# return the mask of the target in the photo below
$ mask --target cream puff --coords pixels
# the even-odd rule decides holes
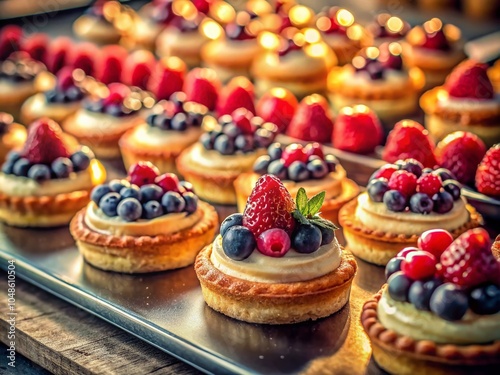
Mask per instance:
[[[120,5],[119,1],[102,0],[98,0],[88,8],[84,14],[73,22],[73,32],[81,39],[93,42],[97,44],[115,44],[120,40],[121,36],[120,32],[112,23],[113,17]]]
[[[7,155],[11,150],[20,149],[24,143],[26,139],[27,135],[26,128],[23,126],[14,122],[13,116],[7,113],[0,112],[0,163],[4,162]]]

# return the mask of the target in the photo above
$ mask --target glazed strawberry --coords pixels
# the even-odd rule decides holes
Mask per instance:
[[[13,25],[9,25],[4,27],[0,30],[0,61],[4,60],[12,53],[16,51],[20,50],[21,42],[23,35],[23,31],[19,26]]]
[[[491,251],[491,242],[488,234],[486,230],[482,228],[477,228],[468,231],[457,238],[441,255],[440,260],[439,274],[444,280],[466,288],[474,287],[487,281],[493,278],[498,271],[496,260]]]
[[[37,33],[29,36],[22,44],[21,50],[25,51],[30,55],[32,59],[39,61],[45,64],[46,62],[47,52],[49,41],[47,34]]]
[[[171,191],[180,193],[183,189],[180,185],[178,177],[175,174],[171,173],[165,173],[155,178],[154,182],[163,189],[163,192],[166,192]]]
[[[458,65],[447,78],[444,87],[448,92],[451,97],[462,98],[485,99],[492,99],[494,96],[494,90],[491,82],[487,74],[488,65],[479,63],[472,60],[467,60]]]
[[[301,101],[293,118],[287,130],[286,134],[289,136],[307,141],[313,141],[323,143],[329,142],[331,140],[333,129],[333,117],[328,107],[328,104],[325,98],[318,94],[315,94],[308,96]]]
[[[220,83],[217,78],[215,71],[205,68],[195,68],[188,73],[184,84],[184,91],[186,94],[188,101],[193,101],[205,105],[210,111],[215,110],[220,86]]]
[[[254,104],[254,86],[246,77],[238,76],[231,79],[227,85],[222,89],[218,98],[216,111],[219,116],[232,113],[234,111],[239,108],[245,108],[253,114],[256,112]]]
[[[442,182],[439,176],[430,173],[423,175],[417,180],[417,191],[426,194],[430,197],[439,192],[442,187]]]
[[[160,174],[158,168],[149,162],[141,161],[136,164],[131,166],[128,172],[129,180],[131,184],[134,184],[140,187],[147,184],[154,184],[155,180]]]
[[[437,31],[430,33],[426,33],[424,41],[421,47],[437,50],[445,51],[450,49],[450,45],[442,28]]]
[[[243,225],[247,228],[257,237],[263,232],[269,229],[278,228],[285,230],[290,236],[294,227],[294,220],[292,216],[292,212],[296,206],[290,194],[283,185],[278,178],[272,175],[263,175],[257,182],[248,200],[243,216]]]
[[[384,178],[388,180],[391,178],[392,174],[398,170],[399,170],[399,167],[393,164],[386,164],[373,173],[369,180],[373,180],[372,179]]]
[[[306,151],[301,144],[293,143],[295,144],[288,145],[283,152],[281,158],[284,162],[285,167],[289,167],[292,163],[296,161],[300,161],[306,163],[308,158],[307,152]]]
[[[427,130],[424,129],[422,125],[412,120],[402,120],[395,124],[394,128],[389,134],[382,156],[385,161],[392,163],[398,161],[396,160],[413,158],[421,162],[426,167],[433,168],[436,164],[436,160],[433,153],[434,148],[434,144],[430,138]]]
[[[148,81],[156,63],[154,55],[150,52],[146,50],[138,50],[129,55],[125,61],[124,64],[121,77],[121,82],[131,86],[136,86],[146,90]]]
[[[57,74],[57,88],[62,92],[64,92],[69,88],[75,85],[74,82],[72,72],[73,74],[73,69],[69,67],[63,67]]]
[[[295,96],[287,89],[276,87],[265,93],[257,103],[256,109],[257,115],[261,117],[266,121],[276,124],[280,132],[285,132],[293,117],[298,106],[298,102]]]
[[[105,84],[116,82],[120,82],[123,66],[123,62],[128,57],[128,53],[123,47],[116,45],[110,45],[102,48],[101,53],[97,61],[96,66],[95,78],[99,81]]]
[[[50,42],[46,59],[46,65],[48,70],[53,73],[57,73],[60,69],[66,65],[72,52],[72,42],[70,38],[66,37],[59,37]]]
[[[355,106],[342,108],[339,113],[335,122],[333,133],[332,142],[335,148],[346,151],[363,154],[374,152],[376,146],[381,144],[383,136],[383,130],[379,120],[375,113],[370,109],[364,105],[355,105]]]
[[[397,190],[401,193],[408,198],[415,193],[417,185],[417,179],[415,175],[404,170],[400,170],[393,173],[388,182],[389,188],[392,190]]]
[[[242,132],[246,134],[250,134],[250,135],[254,133],[256,129],[255,125],[252,123],[253,115],[250,111],[244,108],[237,108],[231,115],[232,119],[235,124]]]
[[[181,91],[184,83],[184,79],[187,68],[185,63],[177,57],[173,56],[169,57],[165,57],[158,61],[152,74],[148,82],[148,90],[154,94],[158,100],[169,99],[173,93]]]
[[[478,167],[475,177],[475,183],[478,191],[484,194],[495,197],[500,197],[500,144],[496,144],[488,150]]]
[[[121,105],[124,99],[129,95],[131,91],[129,87],[121,83],[112,83],[108,85],[109,95],[104,99],[103,104],[106,107],[112,105]]]
[[[61,138],[62,131],[57,123],[47,118],[42,118],[31,124],[28,130],[28,136],[20,155],[26,158],[33,164],[49,164],[59,157],[68,158],[70,154],[66,146]]]
[[[472,133],[459,131],[448,135],[438,143],[435,152],[437,162],[440,166],[449,169],[459,182],[466,184],[473,184],[477,166],[481,161],[486,152],[486,147],[482,140]]]
[[[82,43],[77,46],[71,51],[71,55],[69,57],[69,65],[74,69],[81,69],[88,75],[93,75],[94,71],[94,66],[95,58],[99,55],[99,51],[95,45],[91,43]]]

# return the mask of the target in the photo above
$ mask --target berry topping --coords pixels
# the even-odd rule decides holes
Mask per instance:
[[[73,171],[73,165],[72,161],[68,158],[64,157],[59,157],[52,162],[51,167],[52,170],[56,176],[56,177],[61,178],[67,178]],[[50,169],[49,171],[49,177],[50,175]]]
[[[233,111],[230,117],[232,117],[232,121],[236,126],[244,134],[252,134],[255,132],[256,128],[254,123],[252,123],[253,116],[252,112],[244,108],[239,108]]]
[[[468,308],[468,301],[467,294],[459,287],[450,283],[446,283],[437,287],[430,298],[430,310],[443,319],[451,321],[460,320],[465,314]]]
[[[172,191],[174,192],[178,192],[178,193],[182,192],[182,189],[180,185],[178,177],[175,174],[171,173],[166,173],[164,174],[159,176],[155,178],[154,177],[154,182],[163,189],[164,192]]]
[[[245,259],[249,257],[252,253],[256,246],[256,241],[253,233],[247,227],[236,225],[229,228],[225,234],[222,239],[222,245],[224,253],[230,258],[234,260],[240,261]]]
[[[217,101],[220,84],[217,78],[217,74],[213,70],[205,68],[195,68],[186,75],[183,91],[186,93],[188,101],[193,101],[204,105],[211,111],[215,110]]]
[[[403,69],[402,48],[400,44],[395,42],[390,43],[383,43],[379,48],[380,54],[378,60],[382,65],[385,69],[401,70]]]
[[[49,42],[49,39],[47,35],[40,33],[35,33],[26,38],[22,44],[21,50],[27,52],[33,60],[39,61],[45,64],[47,56],[47,50]]]
[[[243,225],[243,215],[240,213],[236,213],[227,217],[221,224],[220,228],[220,232],[221,236],[224,236],[228,229],[236,225]]]
[[[228,23],[225,27],[225,33],[227,38],[231,40],[236,40],[240,41],[252,39],[255,39],[256,36],[250,31],[248,26],[251,19],[251,14],[246,11],[242,11],[237,13],[235,18],[235,22]]]
[[[285,132],[293,117],[298,106],[298,102],[295,96],[287,89],[276,87],[265,93],[257,103],[256,109],[257,115],[261,117],[266,121],[276,124],[280,132]]]
[[[433,206],[433,210],[438,213],[443,214],[449,212],[453,207],[454,202],[453,197],[449,193],[445,191],[442,191],[437,193],[432,196]]]
[[[100,200],[107,194],[111,192],[112,192],[108,184],[103,184],[97,186],[92,190],[90,198],[97,205],[99,205]]]
[[[439,286],[443,283],[438,279],[432,279],[425,281],[418,280],[413,282],[409,290],[408,297],[409,302],[413,304],[418,310],[430,311],[430,300],[432,295],[438,286]]]
[[[496,144],[488,150],[479,165],[476,172],[475,179],[475,184],[479,192],[493,197],[500,198],[500,144]]]
[[[181,92],[184,82],[184,78],[187,68],[185,63],[177,57],[172,56],[163,58],[157,62],[152,74],[148,82],[148,90],[152,92],[158,100],[168,99],[176,92]]]
[[[492,284],[485,284],[487,285],[480,286],[474,289],[470,293],[469,298],[469,302],[471,310],[477,314],[484,315],[496,314],[496,313],[500,312],[500,287],[496,285]]]
[[[401,257],[405,258],[409,253],[420,250],[419,248],[413,247],[404,247],[397,255],[397,257]]]
[[[150,126],[165,130],[184,131],[193,126],[199,127],[202,123],[204,117],[209,110],[201,104],[185,101],[185,94],[182,92],[176,92],[171,96],[170,101],[162,101],[156,104],[153,108],[153,113],[146,118],[146,123]]]
[[[76,46],[70,50],[70,54],[68,58],[68,64],[71,68],[76,69],[81,69],[87,75],[93,76],[94,71],[95,67],[95,58],[100,55],[99,51],[95,45],[91,43],[83,43]]]
[[[283,257],[287,253],[291,246],[290,238],[287,232],[282,229],[277,228],[273,228],[265,231],[260,234],[257,238],[257,249],[263,254],[272,257]]]
[[[163,1],[153,1],[152,4],[151,14],[151,18],[158,23],[162,23],[165,25],[169,24],[176,16],[173,10],[173,6],[174,0],[165,0]]]
[[[488,66],[471,60],[466,60],[457,66],[447,78],[444,87],[451,97],[460,98],[485,99],[492,99],[495,94],[492,84],[487,74]]]
[[[121,198],[119,193],[113,192],[111,192],[106,194],[100,199],[99,203],[99,207],[105,215],[109,217],[113,217],[117,216],[117,209],[118,205],[120,202]]]
[[[20,50],[21,40],[23,36],[23,30],[19,26],[13,25],[7,25],[1,29],[0,34],[0,61],[7,59],[12,53]]]
[[[422,233],[418,240],[418,248],[422,250],[426,251],[434,255],[438,260],[447,247],[453,242],[453,238],[451,234],[447,231],[442,229],[433,229]]]
[[[311,224],[299,224],[295,229],[292,240],[294,249],[301,253],[311,253],[319,249],[321,245],[322,241],[322,237],[320,229],[316,226]]]
[[[352,107],[345,107],[341,109],[337,117],[333,131],[333,137],[332,141],[335,148],[346,151],[363,154],[374,152],[376,146],[381,143],[383,135],[383,130],[379,120],[375,113],[370,109],[364,105],[356,105]]]
[[[393,38],[398,39],[404,36],[410,29],[410,25],[405,21],[398,17],[389,15],[388,13],[381,13],[376,16],[373,22],[366,26],[367,31],[376,38]]]
[[[155,66],[156,62],[154,55],[150,52],[146,50],[139,50],[129,54],[124,63],[120,81],[131,86],[136,86],[142,89],[147,89],[149,79]]]
[[[71,39],[67,37],[58,37],[51,41],[48,47],[48,50],[46,58],[46,65],[48,70],[54,74],[58,72],[61,68],[65,66],[69,63],[69,59],[72,54],[73,43]]]
[[[451,195],[454,201],[460,199],[461,193],[461,186],[457,181],[453,180],[445,180],[443,184],[443,189]]]
[[[127,59],[128,53],[126,49],[117,45],[110,45],[102,48],[98,59],[96,62],[96,69],[95,78],[106,85],[114,82],[120,82],[123,66],[123,62]]]
[[[126,198],[121,200],[117,207],[117,214],[122,220],[130,222],[135,221],[142,216],[142,206],[140,202],[135,198]]]
[[[399,170],[399,166],[392,164],[386,164],[374,172],[370,178],[370,180],[375,179],[384,178],[388,180],[391,178],[392,174],[398,170]]]
[[[401,269],[402,261],[406,258],[399,256],[396,257],[392,258],[387,264],[385,268],[385,276],[386,280],[393,274],[402,270]]]
[[[388,181],[384,178],[380,178],[376,179],[372,179],[367,186],[367,192],[371,200],[375,202],[382,202],[383,200],[384,194],[389,190],[390,190],[388,183]]]
[[[458,181],[465,184],[472,184],[475,176],[477,167],[486,153],[486,145],[476,135],[468,132],[458,131],[447,135],[443,140],[438,143],[435,152],[436,158],[439,165],[448,169],[455,175]]]
[[[330,142],[332,137],[333,127],[333,117],[329,109],[328,104],[325,98],[318,94],[314,94],[304,98],[300,103],[289,125],[286,133],[288,136],[307,141],[311,141],[323,143]]]
[[[0,112],[0,135],[6,133],[12,123],[14,122],[13,117],[13,116],[9,114],[4,112]]]
[[[413,174],[418,178],[422,175],[423,166],[419,161],[409,158],[411,159],[402,160],[398,160],[395,164],[402,170],[408,171],[409,172]]]
[[[392,274],[387,281],[388,287],[388,291],[391,298],[397,301],[404,302],[408,301],[408,295],[412,282],[412,280],[401,271],[399,271]]]
[[[434,174],[430,173],[421,176],[417,181],[417,192],[426,194],[431,197],[440,191],[442,187],[442,182],[439,176]]]
[[[423,214],[427,214],[431,213],[434,207],[434,203],[432,199],[426,194],[422,193],[417,193],[412,195],[409,202],[409,206],[411,211],[417,213]]]
[[[21,152],[21,156],[27,159],[30,163],[37,164],[50,164],[56,159],[60,157],[66,158],[70,156],[68,150],[61,137],[62,132],[58,124],[52,120],[45,118],[33,122],[34,123],[29,126],[27,139]]]
[[[123,198],[125,195],[138,195],[138,199],[143,203],[145,203],[153,200],[156,201],[160,201],[162,197],[164,192],[162,188],[155,184],[145,184],[140,187],[139,190],[132,188],[124,188],[126,189],[131,189],[124,192],[123,188],[120,192]]]
[[[305,163],[308,159],[308,156],[301,144],[294,143],[286,147],[283,152],[281,158],[283,159],[285,167],[289,167],[292,163],[297,161]]]
[[[50,168],[46,165],[42,164],[33,164],[28,171],[27,177],[38,182],[49,180],[51,176],[51,172]]]
[[[162,206],[166,213],[178,213],[184,211],[186,203],[180,194],[176,192],[170,191],[163,195],[161,202]]]
[[[149,201],[142,205],[143,214],[143,218],[151,220],[161,216],[164,215],[164,211],[162,206],[160,202],[156,201]]]
[[[0,79],[5,79],[14,82],[20,82],[33,81],[36,76],[41,72],[45,70],[45,66],[41,63],[30,58],[30,56],[25,52],[15,52],[9,56],[7,60],[3,61],[0,61]]]
[[[408,198],[413,195],[416,190],[417,184],[417,179],[415,175],[409,172],[403,170],[399,170],[392,174],[388,182],[388,187],[393,190],[397,190],[401,193]]]
[[[153,184],[160,173],[157,167],[153,165],[153,164],[149,162],[141,161],[136,164],[131,166],[128,172],[129,178],[130,183],[136,185],[140,187],[147,184]]]
[[[406,200],[405,195],[404,195],[400,192],[397,190],[389,190],[384,194],[383,198],[383,202],[389,210],[396,212],[401,212],[405,210],[406,206]]]
[[[254,102],[254,88],[252,83],[244,76],[238,76],[231,79],[227,85],[222,89],[218,98],[216,111],[220,117],[225,114],[231,114],[239,108],[244,108],[252,113],[256,113]]]
[[[414,251],[407,254],[402,263],[401,268],[405,275],[413,280],[421,280],[432,277],[435,273],[436,269],[436,259],[433,254],[422,250]]]

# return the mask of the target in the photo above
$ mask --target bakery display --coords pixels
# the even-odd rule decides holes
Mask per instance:
[[[252,323],[275,324],[289,324],[326,317],[340,310],[348,301],[352,282],[357,268],[354,258],[339,246],[334,233],[335,225],[317,215],[322,203],[323,193],[318,194],[309,200],[303,188],[298,194],[296,205],[290,194],[277,177],[265,174],[257,182],[248,201],[243,214],[232,214],[222,223],[220,235],[197,256],[195,267],[205,301],[212,309],[236,319]]]
[[[106,184],[99,185],[92,191],[90,203],[75,216],[70,225],[70,230],[79,250],[87,262],[98,268],[110,271],[129,273],[141,273],[161,271],[185,267],[193,263],[198,250],[212,241],[218,222],[218,218],[214,208],[206,203],[199,201],[190,184],[179,181],[176,175],[170,173],[160,174],[157,168],[149,162],[140,162],[131,167],[127,179],[113,180]]]
[[[120,6],[119,1],[101,0],[97,0],[87,9],[85,13],[73,22],[73,31],[77,37],[99,44],[113,44],[118,42],[122,36],[119,31],[113,24],[113,18]]]
[[[26,139],[27,135],[26,128],[19,124],[14,122],[12,115],[4,112],[0,112],[0,163],[4,162],[6,157],[11,150],[20,149],[24,143]]]
[[[80,146],[75,139],[62,132],[58,124],[48,119],[41,119],[30,125],[26,141],[21,149],[11,151],[7,156],[0,173],[0,221],[13,226],[24,227],[54,227],[68,224],[73,215],[88,203],[91,189],[96,185],[103,182],[106,176],[105,170],[88,147]]]
[[[418,242],[418,248],[407,248],[390,260],[385,271],[387,282],[375,296],[364,304],[361,315],[361,322],[371,341],[374,358],[378,365],[391,374],[463,374],[472,373],[493,374],[500,364],[500,303],[499,264],[493,255],[488,234],[484,229],[474,229],[466,232],[454,241],[450,234],[442,229],[423,233]]]

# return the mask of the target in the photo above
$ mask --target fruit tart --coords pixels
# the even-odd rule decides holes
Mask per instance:
[[[405,35],[409,32],[411,28],[410,24],[399,17],[386,13],[380,13],[366,27],[367,37],[362,40],[365,46],[379,46],[385,43],[400,42],[404,39]]]
[[[197,142],[203,132],[201,125],[204,117],[208,111],[206,107],[194,102],[187,102],[185,93],[177,92],[172,95],[169,101],[161,101],[153,107],[151,113],[146,118],[144,122],[126,132],[120,139],[119,144],[125,167],[128,168],[139,161],[144,160],[152,162],[163,173],[169,172],[178,174],[175,164],[175,160],[180,153],[191,145]]]
[[[238,211],[243,212],[248,198],[255,184],[262,174],[270,174],[279,178],[292,197],[296,197],[300,187],[304,187],[310,197],[322,191],[326,192],[321,210],[322,217],[338,224],[338,211],[345,203],[356,197],[359,193],[359,188],[355,182],[347,178],[345,169],[341,166],[335,156],[331,154],[324,154],[322,147],[319,143],[309,143],[305,146],[295,143],[285,146],[278,143],[273,143],[268,147],[266,155],[261,156],[255,161],[252,172],[241,174],[234,182],[237,198]]]
[[[488,233],[483,229],[468,230],[454,241],[452,235],[444,230],[425,231],[418,241],[418,248],[408,247],[388,262],[385,272],[387,282],[375,296],[364,304],[361,315],[361,322],[371,341],[374,360],[383,369],[391,374],[495,374],[500,366],[500,262],[494,258]]]
[[[325,193],[320,193],[309,200],[303,188],[299,191],[296,206],[290,194],[276,176],[264,175],[256,183],[243,214],[234,214],[226,218],[221,226],[220,235],[200,252],[195,262],[195,271],[200,282],[204,299],[211,308],[230,317],[250,323],[273,324],[289,324],[326,317],[340,310],[348,302],[351,284],[357,269],[356,262],[350,253],[341,249],[334,235],[335,226],[318,215]]]
[[[120,40],[121,36],[120,31],[112,24],[112,18],[119,8],[119,2],[107,0],[97,0],[86,10],[84,14],[74,21],[73,26],[73,31],[79,38],[98,44],[115,44]]]
[[[91,189],[96,185],[103,182],[106,176],[103,166],[95,159],[93,154],[88,147],[80,146],[75,139],[62,132],[58,124],[51,120],[45,118],[36,121],[29,126],[27,139],[22,149],[10,151],[0,173],[0,220],[12,226],[25,227],[52,227],[68,224],[73,215],[88,203]]]
[[[416,26],[406,35],[406,40],[403,44],[405,64],[411,67],[418,67],[423,71],[425,76],[426,88],[431,88],[442,84],[447,76],[456,65],[465,59],[464,46],[460,31],[456,26],[449,24],[443,25],[442,21],[436,17],[422,24],[424,26]]]
[[[404,247],[415,246],[419,235],[425,231],[438,228],[448,230],[455,238],[469,229],[482,225],[482,218],[461,194],[461,185],[452,177],[451,172],[443,168],[436,169],[424,168],[422,164],[414,159],[407,159],[388,164],[375,171],[369,181],[366,192],[361,193],[356,200],[351,201],[341,208],[339,215],[339,223],[343,228],[348,250],[365,261],[383,266]]]
[[[460,130],[475,133],[489,146],[500,142],[500,94],[495,93],[491,82],[487,74],[487,65],[476,62],[468,59],[456,67],[446,80],[445,84],[424,93],[420,99],[420,105],[425,113],[425,124],[432,136],[437,140],[444,138],[447,134]]]
[[[212,241],[218,222],[217,214],[212,206],[198,200],[189,183],[179,181],[176,175],[169,173],[161,175],[158,169],[150,162],[140,162],[130,168],[127,179],[113,180],[108,183],[97,186],[91,193],[91,202],[75,216],[70,225],[70,230],[81,253],[87,262],[100,269],[128,273],[143,273],[160,271],[184,267],[193,263],[196,255],[200,249]]]
[[[212,117],[206,117],[203,126],[206,131],[200,136],[199,141],[181,153],[176,162],[178,171],[189,181],[193,184],[200,198],[219,204],[236,204],[236,192],[233,184],[237,177],[242,173],[251,171],[255,160],[260,156],[266,153],[266,149],[274,140],[277,130],[276,125],[264,122],[261,118],[254,115],[244,108],[240,108],[229,115],[225,115],[216,120]]]
[[[102,86],[103,98],[97,95],[91,95],[84,100],[81,107],[76,113],[69,117],[63,122],[62,126],[65,131],[75,137],[82,143],[92,148],[98,157],[103,158],[116,158],[120,156],[120,150],[118,144],[120,137],[128,130],[139,124],[143,121],[140,113],[143,106],[142,102],[144,93],[132,90],[128,87],[120,83],[113,83],[107,86]],[[100,95],[101,90],[98,90]]]
[[[7,155],[11,150],[18,149],[22,148],[27,136],[26,128],[19,124],[14,122],[13,116],[7,113],[0,112],[0,163],[4,162]]]

